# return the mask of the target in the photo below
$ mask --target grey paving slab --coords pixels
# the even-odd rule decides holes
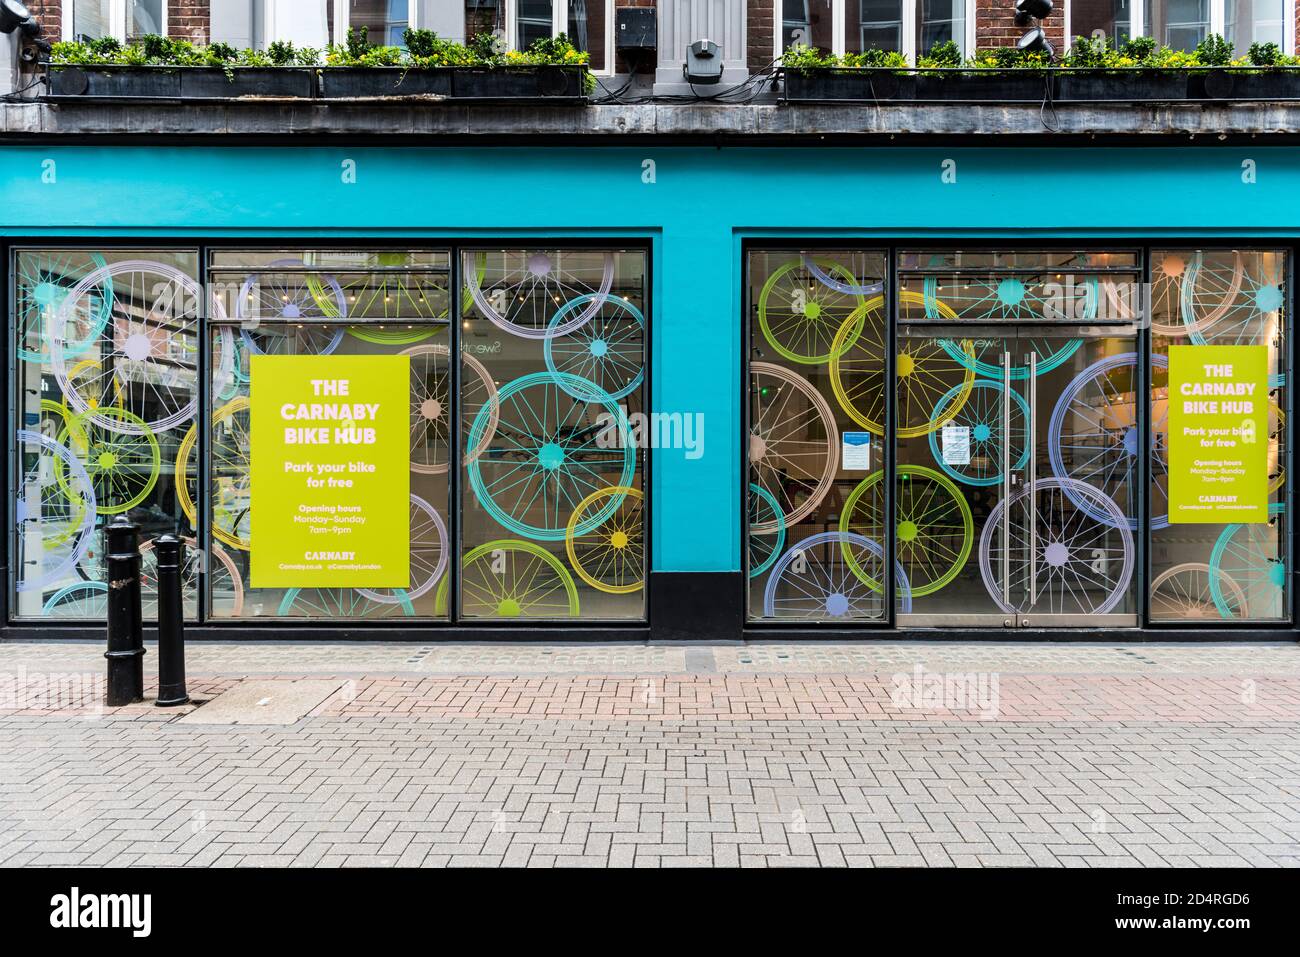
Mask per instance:
[[[340,680],[304,680],[243,681],[209,701],[203,706],[178,719],[178,724],[191,725],[282,725],[294,723],[309,713],[341,688],[344,683]]]

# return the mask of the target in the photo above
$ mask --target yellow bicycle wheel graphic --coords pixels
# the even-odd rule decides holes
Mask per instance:
[[[954,482],[940,472],[923,466],[901,465],[897,468],[896,493],[895,560],[903,566],[913,598],[937,592],[951,582],[966,564],[974,542],[973,515],[963,493]],[[838,531],[879,538],[883,517],[883,471],[877,471],[858,484],[850,494],[841,513]],[[879,588],[879,583],[860,567],[848,548],[843,553],[847,564],[856,576],[874,590]]]
[[[859,329],[864,319],[862,296],[842,291],[818,280],[802,256],[775,269],[762,288],[757,304],[760,327],[769,344],[784,358],[799,364],[822,364],[848,347],[849,340],[840,341],[835,332],[845,323],[855,323]],[[850,289],[858,281],[851,271],[833,260],[818,259],[811,262],[817,269]]]
[[[642,514],[643,496],[639,490],[625,486],[611,486],[594,492],[584,498],[576,507],[566,529],[565,545],[571,566],[582,580],[600,591],[612,594],[626,594],[638,591],[644,587]],[[612,514],[599,525],[584,533],[577,533],[578,527],[605,508],[604,499],[617,496],[618,506]]]
[[[971,361],[964,363],[955,359],[936,337],[900,339],[895,364],[898,427],[896,431],[899,438],[914,438],[930,434],[943,424],[933,414],[941,399],[947,398],[943,406],[946,419],[958,412],[969,398],[975,378],[974,346],[970,340],[962,340],[960,351]],[[875,296],[863,305],[864,316],[846,320],[837,332],[831,348],[830,377],[832,391],[841,408],[859,426],[877,435],[884,435],[885,391],[885,344],[884,297]],[[905,291],[900,293],[902,305],[923,306],[926,301],[921,293]],[[957,320],[957,314],[946,304],[937,303],[942,318]]]
[[[240,550],[248,551],[249,507],[247,485],[250,466],[249,397],[240,395],[213,412],[211,455],[213,476],[218,490],[214,499],[212,533],[220,542]],[[197,423],[188,429],[178,449],[175,468],[177,499],[192,528],[197,528],[197,508],[195,504],[197,464]]]
[[[98,514],[106,515],[123,513],[143,502],[155,486],[161,469],[161,457],[157,438],[144,420],[116,406],[107,406],[78,415],[59,435],[58,442],[69,447],[84,466],[95,493]],[[61,488],[69,492],[67,468],[61,459],[55,462],[56,477]]]
[[[562,618],[579,616],[579,595],[572,577],[557,558],[535,543],[524,540],[496,540],[471,549],[462,559],[461,576],[462,614],[468,617],[504,618]],[[435,615],[445,615],[448,607],[448,576],[443,575],[435,594]]]

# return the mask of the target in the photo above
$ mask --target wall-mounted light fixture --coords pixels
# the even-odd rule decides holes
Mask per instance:
[[[1053,0],[1017,0],[1015,11],[1015,23],[1019,26],[1032,26],[1017,42],[1017,48],[1023,52],[1046,54],[1049,58],[1054,56],[1054,50],[1041,26],[1041,21],[1051,14],[1053,7]]]
[[[39,26],[29,12],[25,5],[17,0],[0,0],[0,33],[8,34],[20,29],[27,35],[32,35],[32,26],[39,32]]]

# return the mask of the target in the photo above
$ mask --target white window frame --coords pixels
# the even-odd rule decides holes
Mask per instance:
[[[332,0],[334,16],[333,42],[338,45],[346,44],[348,30],[350,26],[350,11],[351,5],[349,0]],[[407,0],[407,23],[410,28],[419,28],[419,0]]]
[[[914,65],[918,54],[916,48],[916,31],[918,0],[902,0],[902,54]],[[843,55],[847,48],[847,3],[859,0],[832,0],[832,28],[833,43],[832,54]],[[963,46],[967,56],[974,53],[976,39],[976,0],[957,0],[965,6]],[[784,54],[783,41],[784,21],[782,0],[774,0],[773,43],[773,59],[778,59]]]
[[[109,18],[110,36],[125,44],[129,31],[129,8],[127,0],[109,0]],[[75,40],[74,21],[74,0],[62,0],[61,8],[61,40],[70,41]],[[167,36],[169,27],[169,0],[163,0],[161,7],[162,22],[160,26],[161,35]]]
[[[615,10],[615,0],[588,0],[589,4],[604,4],[606,10],[605,23],[605,38],[606,64],[604,69],[590,71],[597,75],[611,76],[614,74]],[[517,23],[518,0],[504,0],[506,27],[506,43],[510,50],[518,50]],[[568,21],[567,0],[552,0],[552,38],[568,31]],[[463,0],[454,0],[459,3]]]
[[[1296,0],[1286,0],[1285,4],[1282,52],[1289,56],[1296,55]],[[1144,36],[1146,7],[1148,0],[1130,0],[1130,12],[1131,20],[1129,32],[1130,37]],[[1229,0],[1210,0],[1210,32],[1223,36],[1226,24],[1226,4]],[[1064,0],[1063,16],[1066,25],[1065,36],[1065,50],[1070,49],[1076,31],[1071,28],[1072,0]]]

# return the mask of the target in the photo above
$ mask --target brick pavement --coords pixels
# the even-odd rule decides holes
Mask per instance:
[[[109,712],[98,707],[94,646],[0,644],[0,866],[83,864],[295,866],[809,865],[1297,866],[1300,859],[1300,650],[1290,646],[1109,647],[773,646],[714,648],[457,647],[223,646],[196,654],[190,689],[199,698],[218,694],[251,674],[352,676],[315,713],[288,727],[177,725],[177,713],[141,704]],[[3,696],[20,668],[52,700]]]

